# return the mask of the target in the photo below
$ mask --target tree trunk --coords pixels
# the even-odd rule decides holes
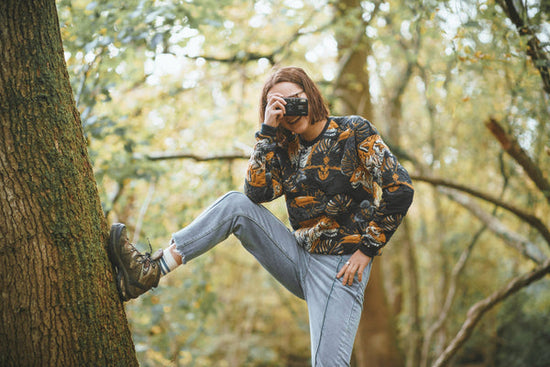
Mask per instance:
[[[404,365],[403,358],[397,349],[397,337],[394,326],[392,313],[387,300],[385,290],[383,286],[383,269],[379,258],[374,261],[365,295],[364,307],[355,343],[355,347],[354,351],[356,360],[356,367],[395,367]]]
[[[336,84],[336,96],[344,103],[338,112],[344,114],[356,114],[361,115],[368,119],[372,119],[373,115],[369,85],[369,77],[367,69],[368,43],[365,33],[365,22],[363,21],[361,4],[360,0],[342,0],[337,3],[337,10],[336,19],[345,19],[346,23],[339,26],[342,31],[336,33],[340,60],[340,70]],[[383,258],[377,258],[374,262],[366,292],[363,311],[355,342],[354,355],[357,367],[396,367],[405,365],[403,359],[397,348],[397,337],[392,313],[388,303],[384,285],[384,277],[380,264]]]
[[[115,289],[112,269],[105,250],[107,227],[102,211],[95,181],[66,69],[55,0],[3,0],[0,4],[0,59],[0,180],[0,366],[82,366],[86,365],[119,366],[137,366],[135,353],[124,311]]]
[[[369,85],[369,77],[366,65],[368,53],[368,41],[365,34],[365,29],[366,25],[362,18],[362,9],[359,0],[340,0],[337,4],[337,11],[335,17],[338,19],[343,19],[345,23],[338,25],[336,33],[336,37],[338,44],[339,66],[338,75],[335,84],[335,95],[342,104],[338,111],[344,113],[357,114],[368,119],[373,119],[373,113]]]
[[[420,363],[420,354],[422,343],[422,328],[419,309],[420,297],[418,268],[416,258],[416,247],[412,237],[408,218],[404,218],[401,226],[403,233],[399,246],[402,250],[402,270],[403,276],[401,280],[401,286],[407,289],[403,291],[407,296],[408,312],[407,337],[403,344],[403,348],[405,356],[405,367],[418,367]],[[387,116],[387,139],[396,146],[400,146],[401,136],[401,126],[403,121],[402,110],[403,112],[402,104],[403,94],[413,75],[414,64],[409,60],[405,69],[397,84],[389,97]],[[415,53],[414,49],[409,52]]]

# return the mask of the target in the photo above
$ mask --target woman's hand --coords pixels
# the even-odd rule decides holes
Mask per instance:
[[[278,93],[272,93],[267,96],[267,103],[264,116],[264,124],[274,127],[278,127],[280,123],[280,119],[284,116],[286,103],[282,95]]]
[[[357,250],[349,259],[344,265],[337,275],[337,279],[342,278],[342,285],[352,285],[356,273],[358,273],[358,279],[360,283],[362,280],[363,272],[370,262],[372,258],[366,255],[359,250]]]

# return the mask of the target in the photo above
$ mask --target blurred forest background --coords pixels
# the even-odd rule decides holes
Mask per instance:
[[[305,68],[321,87],[334,115],[357,113],[371,120],[414,178],[416,193],[409,215],[378,261],[397,349],[407,367],[431,366],[449,345],[457,343],[452,366],[550,366],[550,281],[546,275],[526,287],[513,283],[517,287],[491,301],[488,297],[545,262],[550,252],[548,171],[550,167],[549,80],[550,4],[546,1],[480,1],[224,0],[59,0],[57,4],[67,64],[108,222],[122,221],[130,227],[131,239],[142,249],[166,247],[171,234],[187,224],[217,197],[230,190],[242,190],[245,167],[259,123],[258,104],[262,85],[274,66],[296,65]],[[164,278],[160,287],[125,306],[141,366],[306,366],[310,363],[306,305],[286,292],[231,238],[208,254]],[[267,204],[283,221],[287,219],[283,200]]]

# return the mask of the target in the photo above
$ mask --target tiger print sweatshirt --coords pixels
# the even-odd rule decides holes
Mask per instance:
[[[245,194],[256,203],[268,202],[284,195],[291,225],[298,243],[311,253],[340,255],[353,253],[358,250],[371,257],[378,255],[398,227],[412,202],[414,190],[408,173],[399,163],[370,122],[358,116],[329,117],[322,132],[314,141],[305,141],[295,134],[263,124],[260,131],[256,133],[256,143],[248,165],[245,181]]]

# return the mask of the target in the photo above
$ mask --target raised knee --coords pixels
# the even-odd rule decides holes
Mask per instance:
[[[236,208],[254,204],[244,193],[236,191],[229,191],[223,198],[224,201],[226,201]]]
[[[230,191],[226,193],[225,198],[229,200],[237,200],[248,199],[244,193],[237,191]]]

